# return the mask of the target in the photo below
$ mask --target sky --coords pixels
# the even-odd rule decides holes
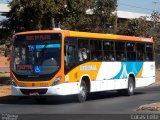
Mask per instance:
[[[158,12],[160,12],[160,0],[118,0],[118,8],[116,9],[125,11],[134,12],[143,13],[150,14],[155,10]],[[7,1],[12,1],[10,0],[0,0],[0,4],[3,3],[7,3]]]
[[[150,14],[154,11],[157,10],[155,11],[160,12],[160,0],[118,0],[118,10],[120,10],[132,12],[136,12],[141,13]]]

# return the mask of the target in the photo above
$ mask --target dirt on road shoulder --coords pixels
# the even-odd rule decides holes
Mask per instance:
[[[0,97],[5,96],[11,95],[11,88],[9,79],[10,73],[0,73]]]
[[[0,97],[5,96],[11,95],[11,86],[9,85],[0,85]]]

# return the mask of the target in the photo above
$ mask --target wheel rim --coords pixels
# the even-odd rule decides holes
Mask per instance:
[[[82,85],[79,90],[79,96],[78,94],[79,100],[80,102],[84,102],[86,99],[87,91],[86,93],[86,88]]]
[[[132,82],[130,82],[129,85],[129,92],[132,93],[134,88]]]

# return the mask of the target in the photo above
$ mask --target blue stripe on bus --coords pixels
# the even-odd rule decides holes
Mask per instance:
[[[140,71],[141,70],[143,66],[143,62],[122,62],[121,65],[121,69],[117,75],[114,75],[116,76],[111,79],[123,79],[127,78],[129,73],[133,73],[136,77]]]

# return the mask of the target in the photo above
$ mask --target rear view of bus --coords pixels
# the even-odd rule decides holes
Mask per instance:
[[[63,75],[63,69],[61,69],[61,63],[62,39],[62,34],[60,33],[51,33],[45,32],[47,33],[33,32],[26,32],[24,33],[20,33],[15,35],[14,44],[13,43],[11,62],[11,71],[12,91],[12,95],[15,96],[31,96],[48,95],[52,95],[56,90],[53,86],[57,85],[61,81],[64,76]],[[58,93],[62,91],[57,91],[57,95],[58,94],[62,94],[63,93]]]

